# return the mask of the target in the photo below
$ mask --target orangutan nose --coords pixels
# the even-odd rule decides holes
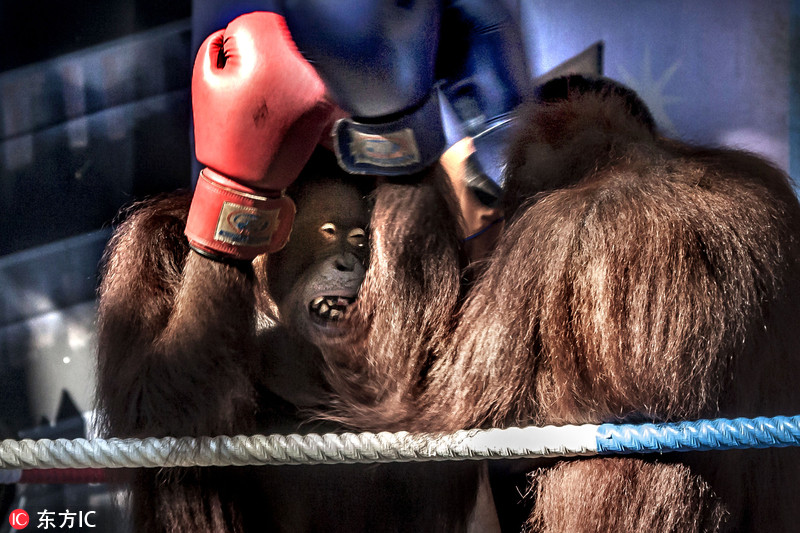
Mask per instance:
[[[363,269],[360,261],[356,256],[356,255],[350,252],[345,252],[335,257],[335,265],[337,270],[344,272],[352,272],[356,270],[357,265]]]

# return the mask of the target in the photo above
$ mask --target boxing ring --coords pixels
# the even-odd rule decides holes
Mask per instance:
[[[800,446],[800,415],[792,416],[702,420],[671,423],[576,425],[494,429],[474,429],[445,434],[396,432],[289,435],[271,435],[127,439],[0,440],[0,483],[97,482],[105,480],[100,469],[127,468],[340,464],[532,458],[680,452]],[[52,469],[52,482],[49,474],[25,475],[28,470]],[[58,475],[58,469],[69,469],[69,476]]]

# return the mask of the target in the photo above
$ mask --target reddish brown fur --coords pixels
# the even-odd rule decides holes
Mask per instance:
[[[105,418],[107,434],[119,437],[206,435],[307,430],[328,431],[341,426],[314,425],[293,406],[263,389],[260,361],[286,346],[272,347],[259,343],[257,324],[258,315],[274,316],[274,307],[266,294],[266,261],[257,260],[253,266],[220,264],[190,252],[182,234],[190,199],[186,196],[173,196],[135,206],[118,229],[107,251],[100,294],[98,401]],[[136,531],[207,532],[332,530],[337,531],[457,531],[463,529],[474,501],[479,469],[475,464],[447,465],[441,463],[405,465],[141,470],[133,481],[133,514]],[[333,342],[329,347],[331,383],[343,391],[336,404],[330,404],[331,416],[361,430],[356,422],[377,403],[407,397],[417,385],[429,348],[441,340],[441,329],[458,293],[458,246],[455,220],[448,212],[448,193],[437,168],[407,185],[384,184],[377,190],[371,232],[375,250],[358,308],[351,318],[359,349],[345,349]],[[442,297],[445,311],[422,312],[429,301]],[[353,358],[364,354],[363,348],[375,354],[369,361]],[[409,324],[425,336],[408,336]],[[336,169],[330,155],[324,171]]]
[[[451,429],[476,425],[538,424],[691,419],[702,417],[795,414],[800,412],[800,330],[793,324],[800,312],[800,207],[784,174],[757,157],[736,151],[698,148],[656,137],[646,123],[632,116],[626,99],[603,92],[590,94],[570,93],[568,100],[531,104],[523,114],[523,128],[511,151],[506,205],[509,222],[485,273],[467,299],[449,353],[433,367],[418,426],[424,429]],[[735,531],[791,531],[800,519],[795,502],[800,494],[800,449],[692,454],[671,458],[690,467],[668,465],[655,458],[573,460],[534,475],[535,507],[531,525],[538,531],[715,531],[722,512],[729,514],[720,529]]]
[[[127,402],[104,400],[103,407],[108,431],[119,436],[133,437],[174,435],[176,431],[190,435],[249,430],[253,423],[243,425],[233,413],[253,413],[254,392],[247,386],[252,369],[256,363],[251,351],[254,323],[252,312],[254,305],[253,276],[251,269],[234,269],[191,254],[182,234],[190,197],[178,195],[138,205],[110,242],[100,290],[98,396],[103,400],[112,398],[124,389]],[[190,420],[183,416],[186,407],[211,414],[203,419]],[[210,394],[216,383],[238,386],[225,387],[226,395]],[[176,396],[177,402],[150,404],[168,394]],[[218,347],[201,342],[209,338],[222,339]],[[219,286],[217,291],[203,292],[207,286]],[[214,383],[208,383],[208,375],[216,376]],[[196,390],[205,384],[208,390]]]
[[[122,437],[205,435],[248,433],[255,427],[255,393],[250,376],[257,361],[253,360],[252,339],[254,294],[252,271],[234,269],[190,253],[182,234],[190,199],[187,195],[176,195],[135,206],[126,221],[114,235],[105,261],[100,292],[99,324],[98,397],[108,435]],[[245,482],[228,469],[212,470],[190,469],[150,470],[135,472],[132,511],[137,531],[222,531],[239,529],[240,515],[223,488],[224,484]]]
[[[421,386],[421,378],[430,362],[447,344],[460,294],[462,261],[454,198],[439,166],[418,176],[404,177],[401,183],[384,183],[378,186],[370,233],[370,267],[350,319],[353,334],[328,355],[334,366],[330,378],[337,393],[337,409],[326,412],[325,417],[337,417],[348,425],[371,430],[400,430],[414,412],[410,407]]]
[[[448,194],[435,174],[417,177],[412,187],[386,184],[378,191],[373,222],[373,259],[358,307],[351,316],[353,344],[327,347],[331,385],[339,395],[326,415],[352,428],[446,430],[472,426],[684,419],[800,413],[800,330],[792,325],[800,310],[800,208],[785,175],[757,157],[731,150],[698,148],[658,137],[618,92],[594,94],[571,93],[566,101],[533,102],[523,114],[524,128],[512,149],[505,204],[509,225],[480,278],[461,305],[457,231]],[[248,341],[259,291],[252,291],[253,273],[189,258],[177,232],[181,216],[136,221],[136,215],[116,239],[102,291],[100,378],[111,430],[120,435],[209,432],[258,423],[245,416],[229,417],[234,409],[259,404],[248,385],[252,370]],[[792,503],[800,497],[800,451],[789,449],[685,454],[664,457],[572,459],[531,473],[533,512],[528,526],[537,531],[791,531],[800,518]],[[211,531],[222,531],[247,506],[219,492],[204,470],[168,475],[156,498],[178,532],[192,518]],[[181,420],[175,412],[190,404],[211,415]],[[200,354],[200,366],[182,375],[188,353]],[[227,297],[208,306],[197,300],[197,294],[223,294]],[[194,382],[215,371],[212,395]],[[453,480],[457,470],[442,470],[435,476]],[[210,283],[185,290],[202,277]],[[229,312],[245,314],[232,322]]]
[[[659,464],[637,459],[610,458],[606,459],[589,459],[572,462],[562,462],[554,468],[533,474],[533,497],[537,503],[530,524],[532,530],[546,532],[652,531],[662,533],[690,533],[716,530],[723,519],[722,509],[713,506],[710,511],[704,503],[715,500],[710,487],[687,467],[680,464]],[[608,502],[626,504],[624,509]]]

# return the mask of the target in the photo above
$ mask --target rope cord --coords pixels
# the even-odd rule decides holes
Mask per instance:
[[[597,438],[597,449],[599,454],[621,454],[651,452],[668,452],[701,451],[800,446],[800,415],[791,417],[768,417],[705,420],[681,422],[669,424],[626,424],[620,425],[606,424],[599,426]]]
[[[800,415],[791,417],[722,419],[662,424],[554,426],[480,430],[462,430],[451,434],[369,433],[271,435],[128,439],[0,440],[0,469],[174,467],[369,463],[547,457],[625,453],[638,453],[764,447],[800,446]],[[0,475],[14,477],[12,473],[0,471]]]

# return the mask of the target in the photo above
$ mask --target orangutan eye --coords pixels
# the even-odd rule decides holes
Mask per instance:
[[[337,231],[336,226],[332,223],[329,222],[322,225],[319,230],[325,237],[329,239],[331,238],[335,238]]]
[[[349,244],[355,247],[363,247],[366,245],[367,239],[366,233],[364,229],[360,228],[353,228],[349,233],[347,239]]]

